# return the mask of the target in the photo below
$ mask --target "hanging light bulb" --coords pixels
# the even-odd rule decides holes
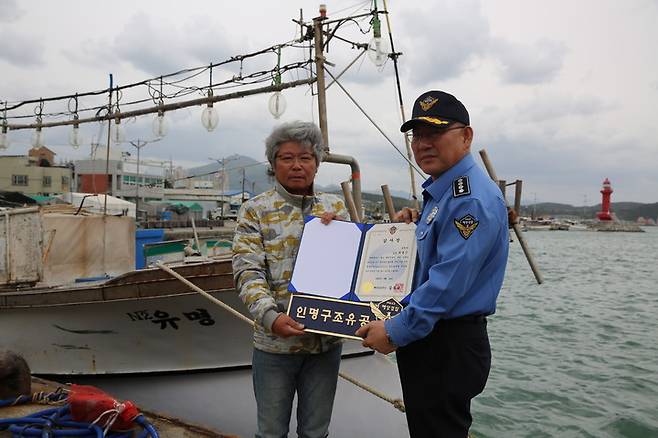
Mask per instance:
[[[0,150],[4,150],[8,148],[9,146],[8,128],[6,124],[7,123],[3,123],[2,128],[0,132]]]
[[[276,91],[270,98],[268,104],[269,110],[275,119],[279,119],[286,109],[287,104],[286,100],[281,91]],[[277,52],[278,57],[276,69],[276,73],[274,77],[273,84],[276,85],[281,85],[281,75],[280,71],[281,53],[281,48],[279,48]],[[323,6],[326,14],[326,7],[325,5],[321,5],[321,12]]]
[[[75,115],[74,116],[74,121],[73,127],[70,133],[69,134],[69,142],[71,146],[75,149],[79,148],[81,143],[81,139],[79,131],[79,123],[77,123],[77,122],[79,118],[77,114]]]
[[[201,116],[201,120],[202,124],[207,131],[210,132],[214,130],[217,127],[219,119],[218,111],[213,107],[213,102],[208,102],[207,106],[202,112]],[[212,88],[208,92],[208,96],[209,98],[213,96]]]
[[[121,124],[121,119],[116,117],[114,126],[111,129],[111,139],[114,144],[119,144],[125,142],[125,132],[123,127]]]
[[[368,55],[371,61],[378,67],[383,66],[388,58],[388,55],[390,52],[389,44],[387,40],[380,37],[373,37],[368,45]]]
[[[276,91],[278,92],[273,93],[269,100],[269,110],[275,119],[279,119],[283,114],[286,110],[287,104],[285,97],[280,91]]]
[[[44,146],[44,137],[42,131],[41,126],[37,126],[37,127],[33,133],[31,139],[31,144],[33,148],[39,148]]]
[[[383,66],[386,61],[391,50],[389,41],[381,37],[381,23],[377,15],[375,15],[372,20],[373,36],[368,45],[368,55],[371,61],[378,67]]]
[[[153,135],[157,138],[162,138],[166,136],[168,132],[169,127],[167,121],[165,117],[165,113],[160,109],[156,117],[154,118],[152,128]]]

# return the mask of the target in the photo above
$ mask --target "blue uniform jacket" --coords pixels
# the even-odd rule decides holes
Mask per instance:
[[[503,280],[508,256],[509,240],[507,210],[500,190],[469,154],[434,181],[431,177],[423,183],[423,207],[416,231],[418,257],[414,274],[413,290],[408,304],[400,314],[385,322],[386,330],[392,341],[399,347],[429,335],[438,320],[478,314],[489,315],[495,312],[496,302]]]

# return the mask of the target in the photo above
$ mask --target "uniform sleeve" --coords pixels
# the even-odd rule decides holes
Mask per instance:
[[[257,323],[264,327],[267,331],[271,331],[272,324],[278,315],[277,306],[267,280],[267,272],[265,254],[258,216],[253,206],[246,203],[239,209],[237,225],[233,242],[233,257],[232,261],[235,284],[240,298],[245,304]]]
[[[448,211],[442,218],[441,224],[436,224],[439,228],[434,250],[438,252],[437,263],[430,267],[428,279],[424,283],[417,285],[406,308],[397,316],[384,323],[388,334],[396,345],[403,346],[428,335],[438,320],[445,316],[464,296],[471,287],[497,241],[501,227],[501,221],[491,209],[486,209],[478,199],[466,198],[453,201],[447,205]],[[469,215],[475,220],[469,225]]]

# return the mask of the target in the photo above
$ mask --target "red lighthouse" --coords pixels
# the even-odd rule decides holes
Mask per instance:
[[[601,221],[611,221],[612,217],[610,211],[610,201],[611,195],[613,191],[611,187],[610,181],[606,178],[603,183],[603,187],[600,192],[602,195],[602,206],[601,211],[597,213],[597,218]]]

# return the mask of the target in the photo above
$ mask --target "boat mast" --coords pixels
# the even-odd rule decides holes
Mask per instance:
[[[324,43],[323,38],[323,23],[326,18],[326,9],[321,5],[320,12],[320,16],[313,19],[316,74],[317,83],[319,123],[325,145],[325,149],[326,153],[324,161],[333,163],[350,165],[351,169],[352,197],[353,196],[358,217],[350,218],[355,221],[361,221],[363,217],[363,211],[361,191],[360,167],[357,161],[354,157],[346,155],[332,154],[329,148],[326,102],[325,72],[324,67],[325,60],[323,50]]]
[[[318,97],[319,124],[323,137],[325,148],[329,150],[328,132],[326,108],[326,93],[325,80],[324,63],[323,44],[322,23],[326,18],[326,14],[321,11],[321,15],[313,19],[314,31],[314,37],[315,59]]]
[[[390,57],[393,61],[397,91],[402,122],[406,121],[406,118],[400,82],[398,66],[398,58],[401,53],[395,52],[394,43],[392,35],[392,30],[388,13],[386,0],[383,0],[384,11],[386,18],[388,33],[391,49]],[[409,162],[409,170],[412,196],[416,209],[419,210],[419,203],[416,190],[416,182],[414,173],[414,169],[411,163],[412,158],[412,154],[408,136],[405,132],[404,136],[407,155]],[[376,0],[375,2],[375,9],[376,7]]]

